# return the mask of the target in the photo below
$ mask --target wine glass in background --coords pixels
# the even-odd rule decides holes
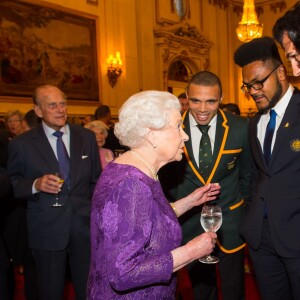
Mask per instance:
[[[57,193],[55,197],[55,203],[54,203],[49,206],[54,207],[60,207],[64,206],[63,204],[59,202],[59,198],[58,194],[60,193]],[[59,178],[57,180],[62,186],[64,182],[63,175],[61,173],[57,172],[56,172],[52,174]]]
[[[222,214],[221,207],[216,205],[204,205],[201,212],[200,222],[203,228],[206,232],[215,232],[221,227],[222,221]],[[213,264],[218,262],[219,260],[218,258],[209,254],[208,256],[203,257],[199,259],[200,262],[209,264]]]

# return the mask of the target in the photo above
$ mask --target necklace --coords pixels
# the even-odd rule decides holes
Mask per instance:
[[[134,155],[135,155],[137,159],[143,163],[150,172],[152,176],[153,179],[157,181],[158,180],[158,176],[154,169],[147,160],[138,153],[136,151],[132,150],[131,150]]]

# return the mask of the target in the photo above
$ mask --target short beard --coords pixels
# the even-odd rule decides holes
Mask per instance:
[[[274,107],[278,103],[281,98],[282,92],[282,87],[278,79],[276,79],[276,92],[269,102],[269,105],[267,107],[260,109],[259,109],[258,113],[261,115],[268,113],[268,111]]]

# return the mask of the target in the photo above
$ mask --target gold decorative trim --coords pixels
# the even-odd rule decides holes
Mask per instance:
[[[87,0],[87,4],[91,5],[98,6],[98,0]]]

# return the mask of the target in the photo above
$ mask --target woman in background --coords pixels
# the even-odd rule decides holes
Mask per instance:
[[[114,157],[113,153],[110,149],[104,148],[103,147],[105,143],[106,137],[107,139],[108,133],[107,128],[104,122],[96,120],[85,125],[84,127],[91,130],[96,133],[96,138],[99,150],[100,161],[102,169],[102,170],[106,167],[108,163],[114,159]]]
[[[215,245],[216,234],[211,232],[204,233],[181,247],[181,227],[177,218],[193,207],[214,199],[219,192],[220,188],[218,184],[210,184],[196,190],[188,196],[170,204],[164,195],[157,174],[158,170],[167,163],[181,160],[183,151],[184,143],[188,138],[182,129],[179,100],[169,92],[146,91],[134,95],[127,100],[120,110],[119,121],[115,126],[115,133],[123,145],[128,146],[131,150],[124,153],[107,166],[99,179],[93,196],[91,216],[91,242],[92,247],[90,271],[88,283],[88,300],[113,299],[175,299],[176,279],[175,272],[191,262],[210,253]]]

